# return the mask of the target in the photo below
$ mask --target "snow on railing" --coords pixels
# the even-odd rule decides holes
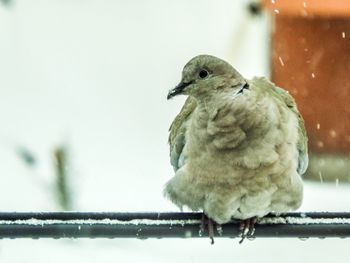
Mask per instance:
[[[0,213],[0,238],[138,238],[142,239],[149,238],[178,238],[207,237],[207,233],[200,233],[201,213],[105,213],[56,212],[52,213]],[[302,238],[317,237],[321,238],[328,237],[350,237],[350,213],[317,213],[290,213],[279,216],[269,215],[257,221],[253,237],[297,237]],[[233,238],[239,236],[239,221],[232,220],[232,222],[222,225],[219,233],[215,232],[215,237],[228,237]]]

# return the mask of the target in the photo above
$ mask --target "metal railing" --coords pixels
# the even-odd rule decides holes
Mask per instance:
[[[151,238],[189,238],[208,237],[207,233],[199,233],[202,213],[91,213],[69,212],[55,212],[53,213],[0,213],[0,238],[138,238],[142,239]],[[270,215],[257,220],[254,237],[274,238],[289,237],[307,238],[312,237],[324,238],[327,237],[350,237],[350,213],[289,213],[281,216]],[[222,231],[215,233],[216,237],[228,237],[233,238],[239,236],[239,221],[233,221],[221,226]]]

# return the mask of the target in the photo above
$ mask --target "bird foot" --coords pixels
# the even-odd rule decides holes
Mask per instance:
[[[256,217],[252,217],[241,221],[239,231],[240,229],[240,235],[241,239],[239,242],[239,244],[242,244],[244,240],[248,237],[248,238],[253,236],[255,231],[255,225],[257,221],[257,219]]]
[[[208,231],[208,235],[211,241],[211,244],[214,244],[214,226],[216,226],[217,231],[220,235],[222,232],[222,230],[221,225],[217,224],[216,222],[205,215],[205,213],[203,213],[202,216],[200,230],[200,235],[202,235],[207,231]]]

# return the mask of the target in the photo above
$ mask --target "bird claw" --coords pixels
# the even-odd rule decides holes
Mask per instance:
[[[203,235],[206,231],[206,230],[208,231],[208,235],[211,241],[211,244],[214,244],[214,225],[216,226],[217,230],[220,236],[222,232],[222,229],[220,225],[219,225],[214,221],[208,217],[203,213],[202,216],[200,230],[199,232],[200,236],[204,236]]]
[[[245,239],[253,236],[255,231],[255,225],[257,221],[257,219],[256,217],[252,217],[245,220],[243,220],[240,222],[240,226],[239,228],[241,240],[240,239],[239,244],[242,244]]]

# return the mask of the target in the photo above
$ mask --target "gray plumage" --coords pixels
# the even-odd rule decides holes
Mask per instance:
[[[202,210],[211,218],[219,223],[226,223],[232,218],[245,219],[257,216],[261,217],[271,212],[280,213],[296,209],[301,205],[303,194],[301,175],[305,172],[308,163],[307,140],[303,121],[291,96],[286,92],[264,78],[245,79],[227,62],[209,55],[200,55],[189,61],[183,69],[181,84],[169,92],[168,98],[182,93],[189,96],[180,112],[171,125],[169,138],[171,163],[175,171],[175,176],[165,185],[164,195],[180,207],[186,206],[195,211]]]

